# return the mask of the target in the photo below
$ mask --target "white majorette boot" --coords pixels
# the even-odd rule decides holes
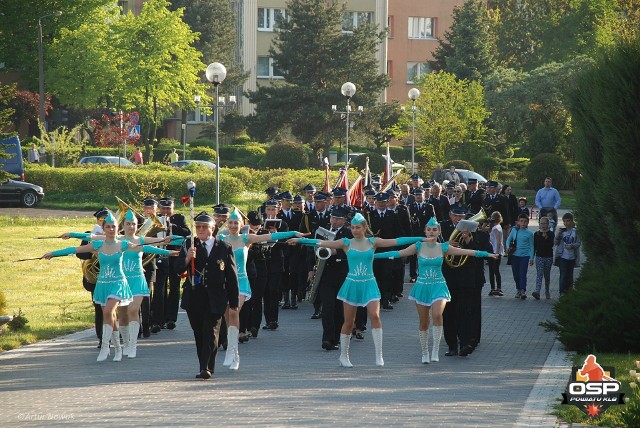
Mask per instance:
[[[123,344],[122,346],[122,350],[123,356],[127,356],[129,353],[129,325],[119,325],[119,331],[121,335]]]
[[[372,328],[372,336],[374,341],[376,360],[376,366],[384,366],[383,354],[382,349],[382,328]]]
[[[419,336],[422,352],[422,360],[421,360],[423,364],[429,364],[430,362],[430,357],[428,347],[429,331],[428,329],[425,331],[419,330]]]
[[[103,324],[102,337],[101,348],[97,360],[98,362],[106,360],[110,353],[110,349],[109,344],[112,336],[113,330],[112,326],[108,324]]]
[[[342,367],[352,368],[353,366],[349,359],[349,351],[350,341],[351,335],[344,334],[340,333],[340,353],[339,362]]]
[[[127,353],[128,358],[135,358],[137,354],[137,341],[139,330],[139,322],[135,321],[131,321],[128,326],[128,340],[129,338],[128,355]]]
[[[122,360],[122,348],[120,342],[120,333],[118,330],[114,330],[112,336],[112,343],[114,347],[115,351],[115,354],[113,360],[114,362],[118,362]]]
[[[232,370],[238,370],[240,361],[238,347],[237,343],[236,342],[235,350],[232,362],[230,366],[228,367]]]
[[[227,339],[228,344],[224,361],[222,365],[228,367],[232,364],[235,354],[235,350],[238,345],[238,341],[239,331],[237,327],[233,326],[228,326]]]
[[[431,362],[439,362],[439,355],[440,341],[442,336],[443,330],[443,326],[438,326],[432,325],[433,333],[433,345],[431,355]]]

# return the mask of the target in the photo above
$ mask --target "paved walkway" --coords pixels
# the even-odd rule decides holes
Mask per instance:
[[[552,307],[557,298],[557,267],[552,272],[552,300],[516,299],[510,267],[502,265],[505,294],[503,298],[490,297],[483,292],[482,342],[470,357],[444,357],[446,344],[442,341],[439,363],[421,365],[416,313],[413,304],[404,298],[391,312],[383,312],[385,367],[376,367],[371,335],[367,334],[364,342],[352,342],[350,353],[354,369],[338,367],[338,352],[321,350],[321,321],[309,319],[313,308],[304,302],[297,311],[280,311],[280,328],[276,331],[261,331],[258,338],[240,346],[241,365],[239,371],[233,372],[222,366],[223,351],[219,356],[213,380],[196,380],[197,362],[193,341],[185,314],[180,314],[177,328],[141,341],[137,359],[96,363],[96,338],[91,330],[0,354],[0,418],[3,426],[111,426],[115,425],[170,426],[248,425],[257,426],[555,426],[555,417],[547,415],[551,405],[556,403],[570,373],[570,365],[552,333],[546,332],[538,323],[553,318]],[[534,283],[536,268],[529,268],[529,291]]]

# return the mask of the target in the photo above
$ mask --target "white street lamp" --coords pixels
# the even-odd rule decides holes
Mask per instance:
[[[412,176],[415,172],[415,128],[416,108],[416,104],[415,106],[416,101],[420,95],[420,91],[416,88],[411,88],[408,93],[408,97],[412,100],[412,104],[411,108],[412,112],[412,155],[411,159],[412,165]]]
[[[332,105],[332,113],[337,114],[345,115],[346,121],[346,129],[345,150],[346,156],[345,167],[348,167],[349,163],[349,139],[350,119],[350,115],[356,114],[360,116],[363,112],[363,107],[358,105],[357,111],[352,111],[350,104],[350,99],[354,96],[356,92],[356,85],[350,82],[347,82],[342,85],[341,90],[342,95],[346,98],[347,101],[345,111],[337,111],[337,105]]]

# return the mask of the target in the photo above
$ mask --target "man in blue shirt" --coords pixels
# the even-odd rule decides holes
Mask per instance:
[[[558,190],[551,186],[552,182],[552,178],[548,177],[544,180],[544,187],[537,192],[535,199],[535,204],[540,210],[540,217],[546,216],[548,212],[553,212],[554,221],[557,221],[557,210],[560,206],[561,198]]]

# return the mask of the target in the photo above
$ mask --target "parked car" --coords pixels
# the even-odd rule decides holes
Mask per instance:
[[[215,163],[209,162],[211,161],[199,160],[182,160],[174,162],[169,165],[176,168],[181,168],[194,164],[202,165],[211,169],[215,169],[216,167]]]
[[[487,182],[487,179],[485,178],[481,175],[473,171],[468,170],[464,169],[456,169],[456,172],[460,175],[461,179],[461,182],[467,184],[469,178],[474,178],[478,180],[478,184],[482,184]]]
[[[0,140],[0,149],[7,153],[11,157],[5,158],[0,158],[0,166],[2,170],[17,177],[18,180],[24,181],[25,177],[24,170],[24,163],[22,155],[20,139],[16,136],[6,139]]]
[[[5,203],[19,203],[28,208],[35,207],[37,203],[41,201],[44,197],[44,191],[42,187],[26,182],[9,179],[0,185],[0,202]]]
[[[80,159],[79,164],[84,164],[107,165],[112,165],[124,167],[135,167],[135,164],[125,158],[114,156],[87,156]]]

